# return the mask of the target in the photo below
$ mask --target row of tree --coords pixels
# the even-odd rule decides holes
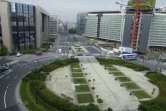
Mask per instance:
[[[73,28],[72,28],[67,31],[71,34],[75,34],[76,32],[77,31]]]

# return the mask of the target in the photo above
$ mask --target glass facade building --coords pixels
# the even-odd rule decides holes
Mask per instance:
[[[85,28],[85,36],[89,37],[93,37],[96,38],[97,36],[97,31],[98,23],[98,19],[97,14],[88,14],[87,17]]]
[[[36,44],[35,44],[36,39],[35,35],[36,30],[35,25],[35,7],[31,5],[22,4],[18,3],[10,3],[10,12],[11,24],[11,28],[12,40],[13,46],[16,52],[17,51],[31,49],[36,48]]]
[[[58,34],[58,16],[56,15],[51,15],[50,18],[50,37],[56,37],[54,36]]]
[[[166,50],[166,14],[156,13],[155,12],[152,18],[151,28],[150,29],[149,40],[148,44],[149,48],[153,49],[153,50],[157,51],[162,50],[160,49]]]
[[[87,13],[78,13],[77,16],[77,29],[76,29],[78,34],[85,34],[85,29],[86,21],[86,17]]]
[[[104,14],[101,16],[100,29],[100,34],[99,38],[104,39],[110,40],[113,41],[117,41],[121,42],[123,33],[123,28],[124,16],[123,18],[124,14],[120,14],[116,13],[118,14]]]

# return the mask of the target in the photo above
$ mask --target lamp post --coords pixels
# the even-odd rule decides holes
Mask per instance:
[[[93,88],[92,86],[93,93],[95,89],[94,85],[95,79],[93,79]]]

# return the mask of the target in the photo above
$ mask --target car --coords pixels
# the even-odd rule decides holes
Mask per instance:
[[[34,54],[37,56],[41,56],[42,55],[42,51],[36,51]]]
[[[16,56],[19,57],[21,56],[21,53],[17,53]]]

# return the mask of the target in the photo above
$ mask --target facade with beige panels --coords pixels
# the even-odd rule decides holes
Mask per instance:
[[[5,45],[10,53],[18,51],[30,49],[39,48],[41,47],[43,41],[47,41],[49,38],[49,13],[45,11],[45,10],[38,6],[28,5],[29,4],[14,3],[0,0],[0,46]]]

